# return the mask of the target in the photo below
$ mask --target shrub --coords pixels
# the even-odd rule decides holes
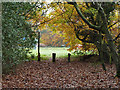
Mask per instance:
[[[25,9],[23,9],[27,6],[29,8],[32,6],[28,3],[21,3],[9,2],[5,2],[3,3],[2,4],[2,65],[3,73],[7,73],[12,67],[17,65],[18,64],[22,61],[25,60],[27,52],[28,52],[30,48],[32,48],[35,43],[35,38],[32,36],[35,36],[35,33],[32,31],[30,23],[26,22],[25,17],[20,14],[24,13]]]

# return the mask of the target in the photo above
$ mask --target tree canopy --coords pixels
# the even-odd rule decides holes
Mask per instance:
[[[37,10],[36,14],[37,12],[35,19],[32,19],[34,24],[33,23],[33,27],[37,25],[39,29],[41,29],[47,26],[52,30],[58,32],[56,31],[60,31],[64,33],[65,40],[69,43],[67,44],[71,46],[69,50],[72,50],[76,48],[76,44],[81,44],[83,45],[83,49],[88,50],[95,50],[97,49],[100,56],[100,59],[103,63],[104,65],[104,61],[109,61],[110,63],[112,59],[116,65],[117,72],[117,76],[119,76],[118,73],[120,73],[119,69],[120,67],[118,49],[117,49],[119,45],[119,26],[118,28],[119,23],[118,16],[119,10],[119,6],[117,3],[113,2],[71,2],[67,2],[61,3],[63,2],[57,2],[59,3],[44,4],[44,9],[50,10],[50,12],[49,14],[44,16],[40,16],[39,12]]]
[[[112,61],[115,63],[117,72],[117,76],[120,77],[120,61],[118,51],[120,51],[119,48],[120,43],[119,39],[120,33],[118,25],[119,25],[119,16],[118,18],[119,12],[119,6],[117,3],[113,2],[52,2],[48,4],[48,3],[44,2],[40,3],[41,2],[37,2],[33,3],[3,3],[3,20],[2,18],[3,26],[3,45],[4,49],[3,52],[5,60],[10,59],[12,59],[8,61],[16,60],[14,59],[17,57],[15,54],[19,55],[23,55],[22,51],[26,48],[32,48],[35,37],[35,32],[38,30],[43,30],[47,28],[53,32],[56,32],[55,37],[57,42],[57,38],[60,38],[59,34],[61,34],[64,39],[64,42],[67,42],[67,46],[70,46],[70,51],[74,49],[76,49],[78,44],[82,44],[83,46],[82,50],[89,50],[98,51],[100,58],[100,59],[103,63],[102,64],[104,67],[104,62],[107,61],[111,62]],[[10,53],[10,55],[6,51],[11,50],[8,52],[13,52],[15,53]]]

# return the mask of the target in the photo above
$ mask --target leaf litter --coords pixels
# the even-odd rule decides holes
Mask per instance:
[[[112,66],[108,64],[106,64],[107,70],[106,72],[103,70],[101,65],[97,65],[97,66],[94,65],[89,62],[77,61],[73,61],[69,63],[68,64],[67,59],[62,58],[58,58],[60,59],[57,59],[55,63],[54,63],[50,61],[40,61],[42,62],[34,61],[27,61],[23,63],[25,64],[20,65],[16,68],[15,72],[3,76],[2,85],[3,88],[81,88],[79,87],[88,88],[119,88],[120,86],[118,80],[119,79],[114,78],[116,74],[116,71],[114,63]]]

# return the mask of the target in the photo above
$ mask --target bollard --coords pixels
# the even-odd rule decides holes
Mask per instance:
[[[68,54],[68,62],[70,62],[70,58],[71,54],[69,52]]]
[[[38,53],[38,61],[40,61],[40,53]]]
[[[52,53],[52,62],[55,62],[56,53]]]

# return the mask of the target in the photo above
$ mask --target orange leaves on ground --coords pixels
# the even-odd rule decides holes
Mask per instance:
[[[115,65],[110,65],[106,64],[107,69],[106,74],[103,70],[101,65],[94,65],[91,63],[80,61],[78,62],[77,60],[69,63],[67,63],[67,59],[63,58],[60,58],[56,60],[56,63],[52,63],[51,61],[43,61],[39,63],[36,61],[34,61],[26,62],[16,69],[15,73],[12,73],[8,75],[5,75],[2,81],[2,87],[5,88],[56,88],[82,88],[117,88],[119,87],[118,80],[114,78],[116,72],[115,71]],[[89,61],[92,61],[94,59],[89,59]],[[73,58],[70,60],[74,60],[76,58]]]

